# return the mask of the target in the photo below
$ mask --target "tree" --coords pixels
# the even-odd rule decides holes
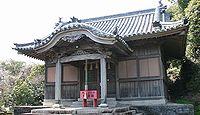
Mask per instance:
[[[0,63],[0,68],[4,71],[8,72],[8,74],[13,76],[17,76],[21,73],[19,72],[22,72],[22,68],[26,67],[25,66],[25,62],[10,60],[8,61],[4,61]]]
[[[195,61],[198,62],[200,61],[200,1],[198,0],[191,0],[188,5],[186,9],[185,10],[185,14],[188,19],[190,23],[188,34],[188,48],[187,53],[190,58]]]
[[[15,105],[41,105],[44,97],[44,65],[33,65],[30,72],[30,75],[24,80],[19,79],[16,84],[13,90],[12,95],[13,100]]]
[[[171,13],[172,20],[179,20],[186,17],[187,18],[189,22],[189,26],[187,38],[186,58],[181,61],[180,66],[173,66],[170,72],[173,73],[177,73],[176,68],[181,66],[181,67],[180,71],[178,75],[177,74],[178,78],[175,82],[167,82],[170,84],[169,86],[171,97],[172,97],[176,100],[178,99],[182,99],[187,101],[191,101],[194,105],[196,113],[200,113],[200,105],[199,107],[200,99],[199,100],[200,92],[200,0],[177,0],[179,1],[168,9],[169,10],[167,11]],[[173,63],[173,61],[170,62]],[[174,0],[169,0],[172,1]]]
[[[28,65],[24,62],[22,62],[11,60],[7,60],[9,61],[4,61],[0,63],[0,75],[4,77],[3,83],[4,97],[4,101],[6,106],[17,105],[41,105],[44,97],[44,65]]]

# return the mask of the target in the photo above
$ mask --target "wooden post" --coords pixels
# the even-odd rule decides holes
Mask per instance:
[[[105,58],[101,58],[100,60],[100,64],[101,78],[101,104],[98,106],[103,107],[107,107],[108,106],[107,103],[107,80],[106,73],[107,75],[106,70],[106,62]]]
[[[88,69],[87,64],[88,66],[88,61],[86,59],[85,61],[85,90],[88,90]]]
[[[61,64],[59,58],[56,64],[55,80],[55,99],[59,104],[61,97]]]

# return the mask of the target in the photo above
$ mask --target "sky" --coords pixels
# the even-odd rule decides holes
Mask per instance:
[[[52,32],[56,22],[58,22],[58,18],[61,17],[63,18],[63,21],[69,21],[71,17],[75,16],[76,18],[81,19],[96,17],[121,13],[145,9],[154,8],[158,5],[158,0],[1,0],[0,3],[0,57],[0,61],[10,60],[11,59],[19,61],[24,61],[28,63],[42,63],[44,62],[34,59],[32,59],[20,54],[17,54],[17,51],[13,50],[14,46],[13,43],[26,43],[31,42],[35,39],[41,39],[48,35]],[[162,4],[168,5],[170,4],[166,0],[162,0]]]

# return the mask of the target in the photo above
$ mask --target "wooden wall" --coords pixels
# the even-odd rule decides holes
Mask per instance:
[[[117,59],[116,64],[111,64],[111,68],[107,70],[107,78],[109,79],[108,86],[108,97],[115,97],[115,96],[119,99],[138,99],[159,98],[163,98],[165,95],[163,81],[165,75],[164,74],[163,66],[161,58],[161,54],[160,47],[156,45],[150,45],[152,46],[139,47],[135,48],[134,52],[133,53],[130,57],[121,57]],[[79,97],[80,83],[80,71],[79,67],[76,67],[71,64],[62,64],[62,80],[61,93],[62,99],[76,99]],[[45,98],[48,99],[54,99],[55,91],[54,85],[55,77],[55,64],[51,65],[47,65],[46,68],[46,85]],[[113,89],[117,89],[118,90],[113,90]]]
[[[78,73],[78,68],[69,64],[62,64],[62,76],[61,93],[61,98],[64,99],[77,99],[79,96],[79,90],[78,77],[79,71]],[[54,99],[55,97],[55,69],[55,64],[51,65],[47,65],[46,68],[46,82],[45,89],[46,87],[45,94],[45,99]]]
[[[160,47],[156,45],[152,45],[152,46],[139,47],[135,48],[134,52],[131,57],[126,57],[120,58],[120,60],[118,63],[118,74],[117,78],[118,90],[117,88],[118,93],[117,98],[122,99],[133,99],[154,98],[163,98],[164,96],[163,76],[164,76],[163,72],[163,68],[162,64],[161,57]]]

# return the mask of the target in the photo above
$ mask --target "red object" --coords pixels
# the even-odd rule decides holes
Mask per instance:
[[[93,102],[93,107],[97,107],[97,99],[94,99]]]
[[[80,91],[80,97],[83,101],[83,107],[87,107],[87,99],[93,99],[93,106],[96,107],[97,107],[97,104],[98,94],[97,90],[82,90],[84,91]]]
[[[87,107],[87,99],[83,99],[82,105],[84,106],[82,107]]]

